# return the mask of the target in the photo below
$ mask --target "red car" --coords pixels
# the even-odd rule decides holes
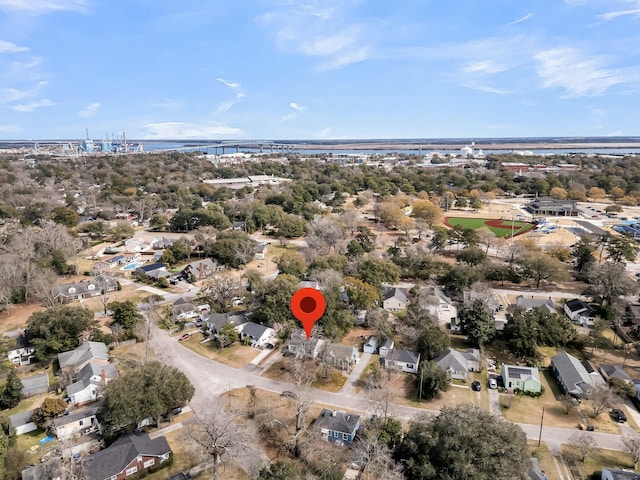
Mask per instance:
[[[188,334],[183,334],[180,338],[179,336],[179,341],[184,341],[188,340],[191,336],[191,335],[187,333]]]

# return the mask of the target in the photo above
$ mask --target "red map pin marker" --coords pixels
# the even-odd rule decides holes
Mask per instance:
[[[290,307],[293,314],[303,325],[307,339],[309,339],[315,322],[324,314],[326,307],[326,302],[324,296],[320,291],[313,288],[302,288],[293,295],[290,303]]]

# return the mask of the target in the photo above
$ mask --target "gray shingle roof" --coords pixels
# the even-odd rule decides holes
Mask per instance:
[[[562,352],[552,358],[550,363],[554,366],[566,387],[571,392],[578,390],[582,390],[579,385],[584,384],[593,386],[597,384],[590,375],[584,365],[576,358],[566,352]]]
[[[437,357],[432,360],[445,371],[451,370],[456,371],[468,371],[468,365],[467,358],[460,352],[450,348],[448,348]]]
[[[73,412],[68,415],[64,415],[53,420],[53,422],[56,427],[59,427],[96,415],[100,407],[101,406],[93,406],[73,411]]]
[[[152,440],[146,433],[130,433],[122,436],[107,448],[91,455],[87,459],[85,463],[85,468],[89,478],[93,480],[101,480],[106,479],[121,472],[134,460],[140,455],[159,457],[172,452],[167,442],[166,438],[162,436]]]
[[[626,382],[632,381],[630,377],[624,370],[621,366],[617,365],[605,364],[601,364],[600,367],[609,380],[613,378],[617,378]]]
[[[49,378],[48,373],[44,372],[39,374],[23,378],[21,380],[23,387],[22,392],[25,393],[45,387],[49,387]]]
[[[541,383],[538,369],[533,367],[529,367],[515,366],[503,364],[501,373],[502,373],[503,378],[508,379],[526,380],[527,378],[531,378],[535,380],[539,383]]]
[[[552,313],[555,313],[555,308],[552,299],[538,299],[528,298],[521,295],[516,298],[516,306],[522,307],[526,309],[540,308],[544,308],[548,310]]]
[[[109,358],[107,346],[101,342],[91,342],[91,341],[83,344],[71,351],[58,354],[58,360],[61,368],[68,366],[77,367],[92,359],[104,360],[108,360]]]
[[[414,364],[418,363],[419,357],[417,353],[404,350],[400,349],[392,349],[386,358],[389,361],[400,362],[405,363]]]
[[[53,480],[61,477],[62,472],[60,466],[60,461],[57,459],[48,462],[36,465],[27,468],[22,471],[22,480]]]
[[[89,385],[91,384],[91,378],[95,376],[101,376],[104,370],[105,378],[109,380],[117,377],[118,375],[114,364],[100,365],[93,362],[88,362],[79,372],[76,377],[76,382],[66,387],[67,395],[71,396],[85,389]],[[100,381],[93,383],[99,385]]]
[[[352,434],[360,421],[360,416],[340,411],[332,411],[324,408],[316,420],[315,425],[316,427],[342,433]]]
[[[241,330],[243,335],[247,335],[255,339],[259,339],[270,327],[263,325],[257,324],[253,322],[248,322],[238,326]]]
[[[10,427],[14,428],[31,423],[32,419],[33,409],[22,412],[14,414],[9,417],[9,421]]]

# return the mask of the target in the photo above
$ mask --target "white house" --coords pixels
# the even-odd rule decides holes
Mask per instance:
[[[268,345],[275,345],[276,339],[275,332],[272,328],[252,322],[247,322],[236,327],[236,330],[239,332],[241,340],[248,339],[252,347],[263,348]]]
[[[378,338],[374,336],[371,336],[363,346],[363,352],[366,353],[375,354],[377,351],[378,342]]]
[[[113,364],[103,365],[93,362],[89,362],[78,372],[75,382],[67,387],[66,390],[70,405],[79,405],[91,402],[97,400],[101,395],[102,388],[111,380],[117,377],[118,374]]]
[[[359,359],[359,354],[357,348],[339,344],[329,344],[325,346],[325,354],[334,367],[344,370],[349,370],[357,364]]]
[[[178,320],[184,320],[196,318],[200,316],[201,312],[199,308],[194,303],[189,300],[182,298],[180,298],[173,303],[172,308],[173,317]]]
[[[450,378],[465,381],[467,380],[467,372],[480,371],[480,352],[476,349],[467,349],[464,353],[451,348],[446,348],[440,355],[433,359],[434,362],[444,370],[445,370]]]
[[[21,366],[30,365],[35,359],[35,348],[31,346],[26,338],[21,332],[16,335],[6,335],[15,339],[16,343],[13,349],[9,350],[7,354],[8,360],[15,365]]]
[[[63,440],[72,438],[77,434],[82,435],[94,432],[99,431],[100,427],[96,417],[99,406],[80,409],[67,415],[54,419],[52,425],[52,430],[59,439]]]
[[[583,326],[592,326],[596,318],[595,311],[586,303],[580,299],[576,298],[566,302],[564,306],[564,312],[573,322]]]
[[[259,260],[264,260],[266,256],[268,245],[267,243],[259,243],[256,248],[255,258]]]
[[[292,353],[297,357],[304,357],[310,359],[316,358],[319,353],[324,342],[323,340],[316,337],[306,338],[306,335],[301,329],[292,333],[287,348],[288,352]]]
[[[430,315],[438,318],[438,323],[441,325],[451,324],[452,325],[456,322],[457,314],[457,309],[452,300],[444,294],[440,288],[433,286],[428,286],[420,290],[420,296],[425,300],[423,303],[425,308]]]
[[[394,346],[394,340],[392,339],[387,339],[379,348],[379,354],[381,358],[382,358],[386,357],[391,350],[393,350]]]
[[[397,287],[385,287],[383,300],[382,305],[385,310],[392,311],[401,311],[405,309],[407,304],[406,289]]]
[[[418,353],[408,351],[399,349],[393,349],[384,357],[385,364],[385,368],[400,370],[409,373],[417,373],[420,360],[420,354]]]

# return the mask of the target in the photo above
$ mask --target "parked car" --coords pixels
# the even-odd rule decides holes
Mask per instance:
[[[497,389],[498,387],[498,383],[496,379],[497,378],[489,378],[488,381],[488,387],[491,389]]]
[[[471,384],[471,389],[475,391],[481,391],[481,383],[478,381],[473,381]]]
[[[618,409],[612,409],[610,413],[610,416],[615,420],[620,423],[623,423],[627,421],[627,418],[625,414],[622,410]]]
[[[179,341],[185,341],[189,339],[190,339],[191,335],[187,333],[179,337]]]

